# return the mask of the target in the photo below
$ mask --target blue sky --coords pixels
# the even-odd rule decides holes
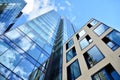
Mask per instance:
[[[120,19],[120,0],[24,0],[28,3],[24,10],[23,9],[24,14],[19,21],[20,22],[26,22],[24,21],[29,20],[37,16],[42,14],[43,13],[48,11],[49,10],[54,9],[61,15],[66,17],[75,25],[77,30],[81,28],[84,24],[92,18],[94,18],[106,24],[107,25],[112,27],[120,31],[120,21],[119,23]]]

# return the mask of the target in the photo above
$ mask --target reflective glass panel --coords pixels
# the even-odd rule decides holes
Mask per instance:
[[[89,44],[89,43],[86,39],[85,37],[84,39],[80,41],[80,43],[81,49],[82,49],[86,48]]]
[[[76,57],[76,51],[74,46],[73,48],[66,53],[66,58],[67,56],[66,60],[67,59],[66,61],[69,62],[75,55]]]
[[[102,34],[107,30],[108,30],[109,27],[103,24],[101,24],[93,31],[99,36]]]
[[[92,40],[89,36],[88,34],[84,39],[79,42],[81,49],[83,49],[87,47],[92,41]]]
[[[67,67],[67,80],[74,80],[81,75],[80,67],[77,59],[76,61],[75,61]]]
[[[35,44],[26,52],[34,58],[34,59],[38,60],[38,56],[39,57],[41,53],[41,49]]]
[[[0,39],[0,55],[4,52],[10,47],[7,45],[7,43],[6,45],[4,41]]]
[[[114,30],[109,34],[107,36],[108,38],[115,43],[120,46],[120,32],[119,32],[115,30]]]
[[[96,25],[98,21],[97,20],[93,20],[90,24],[93,26]]]
[[[66,49],[70,48],[74,43],[72,38],[66,45]]]
[[[8,78],[10,80],[23,80],[21,78],[12,73],[11,73]]]
[[[85,33],[86,33],[83,29],[82,31],[79,32],[80,39]]]
[[[109,49],[110,47],[113,51],[119,48],[120,46],[120,33],[118,31],[114,30],[111,32],[101,40],[105,41],[103,42],[109,46]]]
[[[12,49],[8,49],[5,53],[0,56],[0,62],[6,66],[7,67],[11,69],[11,70],[14,69],[19,62],[22,58],[22,57],[19,53]]]
[[[92,76],[92,80],[120,80],[120,76],[115,70],[112,66],[113,65],[109,64],[108,65],[104,67],[104,68],[96,73]]]
[[[0,80],[5,80],[7,79],[0,74]]]
[[[19,43],[16,44],[25,51],[29,50],[33,44],[33,42],[26,36],[22,38]]]
[[[17,65],[17,66],[14,70],[15,73],[20,76],[25,80],[27,80],[30,74],[34,68],[34,65],[29,62],[28,60],[24,59]],[[28,66],[29,66],[29,67],[28,68]]]
[[[7,76],[12,72],[7,69],[7,68],[0,64],[0,74],[4,75],[5,77],[9,77]],[[2,80],[1,78],[0,80]]]
[[[104,57],[100,51],[95,45],[94,47],[93,47],[85,53],[84,52],[84,57],[88,66],[88,68],[90,68],[96,64],[104,58]]]

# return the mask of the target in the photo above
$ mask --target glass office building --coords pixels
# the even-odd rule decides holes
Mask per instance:
[[[97,20],[93,19],[92,19],[86,23],[84,27],[83,27],[76,33],[66,42],[65,43],[63,47],[63,57],[62,80],[120,80],[120,43],[120,32],[112,28]]]
[[[27,3],[23,0],[0,0],[0,35],[4,34],[3,33],[8,31],[14,24],[18,17],[19,18],[22,14],[22,12],[21,12],[24,7],[26,4]]]
[[[52,51],[52,53],[49,59],[49,62],[46,70],[45,79],[43,80],[62,80],[62,61],[63,47],[64,42],[69,38],[75,33],[74,29],[73,24],[70,24],[72,23],[68,20],[64,18],[61,18],[58,28],[56,35],[56,36],[54,44]]]
[[[43,80],[45,71],[46,71],[46,62],[48,62],[48,58],[50,57],[54,43],[56,39],[56,34],[58,33],[58,29],[60,28],[64,29],[61,27],[58,27],[61,22],[61,18],[59,14],[52,10],[47,13],[35,18],[35,19],[32,20],[27,22],[24,24],[8,32],[7,32],[0,37],[0,80],[7,80],[5,79],[12,80],[29,80],[33,79],[34,80],[36,75],[34,74],[38,74],[38,78],[40,78],[40,80]],[[40,77],[41,76],[43,77]]]

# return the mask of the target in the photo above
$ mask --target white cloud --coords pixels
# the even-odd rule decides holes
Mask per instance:
[[[47,12],[53,9],[57,10],[55,6],[53,6],[55,5],[51,3],[50,0],[24,0],[28,3],[27,4],[23,10],[23,13],[27,14],[29,16],[28,20],[30,20],[34,18]]]
[[[25,0],[27,3],[23,10],[21,11],[27,14],[29,14],[33,9],[34,3],[33,5],[34,0]]]
[[[69,6],[71,6],[71,3],[69,1],[65,1],[65,3]]]
[[[60,10],[65,10],[65,7],[62,6],[58,8],[62,9]]]

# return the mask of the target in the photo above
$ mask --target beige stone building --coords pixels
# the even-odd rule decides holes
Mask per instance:
[[[110,27],[101,22],[94,19],[91,19],[75,34],[64,44],[63,49],[63,65],[62,76],[62,80],[120,80],[120,32],[116,31],[118,30],[113,29]]]

